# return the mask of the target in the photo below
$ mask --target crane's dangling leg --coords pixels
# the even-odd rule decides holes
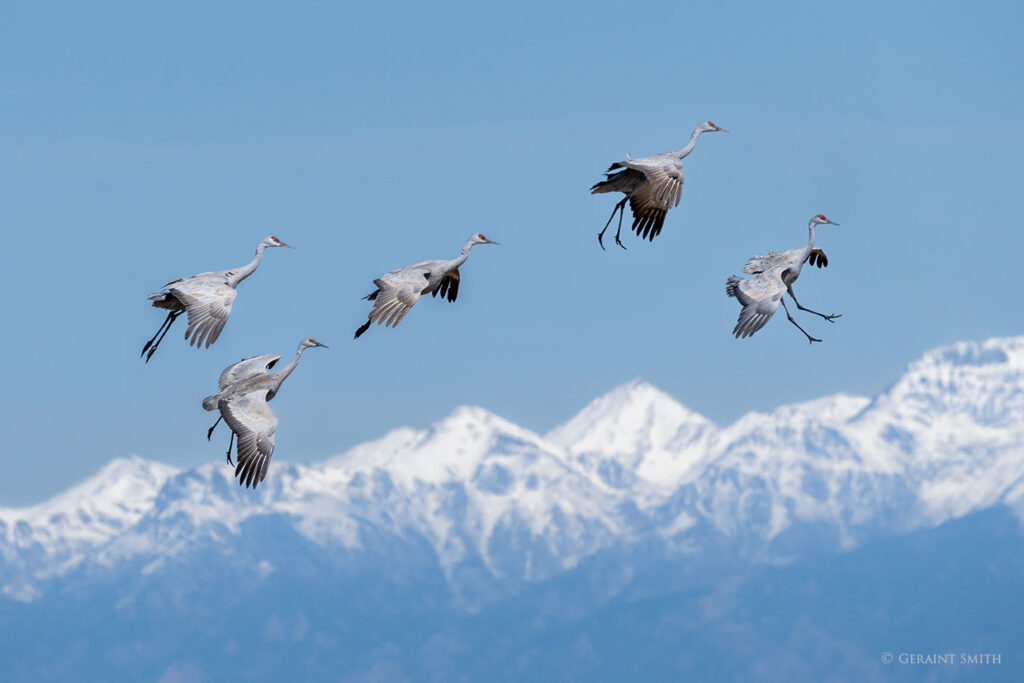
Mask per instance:
[[[842,316],[842,314],[835,314],[825,315],[802,306],[796,298],[791,287],[787,288],[789,294],[796,304],[799,310],[812,313],[821,317],[830,322],[834,323],[834,319]]]
[[[162,340],[169,330],[171,326],[176,319],[183,311],[170,311],[164,322],[153,337],[144,345],[142,352],[139,357],[146,356],[146,364],[148,362],[157,349]]]
[[[786,312],[787,317],[789,321],[793,324],[806,336],[810,343],[821,342],[822,340],[815,338],[810,335],[792,318],[783,298],[780,300]]]
[[[615,236],[615,240],[616,244],[625,250],[626,249],[625,245],[621,242],[620,237],[621,231],[624,212],[625,204],[628,199],[628,197],[620,201],[619,208],[619,221],[617,231]]]
[[[620,216],[619,223],[619,231],[621,231],[622,215],[628,196],[616,204],[606,224],[602,230],[598,235],[599,244],[604,251],[603,244],[603,236],[607,230],[615,216],[616,212],[619,212]],[[625,248],[619,239],[619,235],[617,231],[616,237],[616,241],[621,247]]]
[[[170,320],[172,320],[173,311],[170,311],[155,334],[150,340],[146,342],[139,357],[145,356],[147,350],[152,346],[154,342],[168,324]]]
[[[231,456],[231,450],[234,442],[235,434],[232,429],[231,436],[229,440],[229,445],[226,456],[227,464],[234,466]]]
[[[208,430],[207,438],[209,442],[211,440],[212,434],[217,425],[220,423],[224,416],[219,416],[215,422]]]

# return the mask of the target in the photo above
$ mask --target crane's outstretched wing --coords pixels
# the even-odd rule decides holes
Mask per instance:
[[[650,185],[645,185],[629,196],[630,207],[634,218],[631,228],[639,237],[651,240],[661,232],[668,208],[662,206],[651,197]]]
[[[436,289],[431,294],[436,297],[439,292],[442,298],[446,298],[450,302],[456,301],[459,289],[460,277],[458,269],[455,269],[447,274]]]
[[[630,205],[634,218],[632,229],[638,236],[651,240],[660,233],[668,210],[679,203],[683,184],[681,165],[676,159],[656,158],[650,159],[630,160],[622,163],[625,167],[642,172],[647,180],[646,184],[630,194]]]
[[[170,292],[184,305],[189,319],[184,338],[190,339],[190,345],[208,347],[216,341],[224,327],[231,312],[232,304],[238,293],[221,279],[199,279],[191,278],[180,281],[169,288]]]
[[[743,307],[733,331],[735,338],[745,338],[752,335],[763,327],[776,311],[780,301],[787,290],[782,278],[783,268],[777,267],[761,273],[754,277],[745,279],[734,276],[729,277],[726,284],[726,292],[728,296],[736,298]]]
[[[402,320],[424,291],[429,281],[430,272],[423,268],[413,268],[388,273],[373,282],[379,289],[374,301],[374,307],[369,316],[369,322],[394,327]]]
[[[747,274],[758,274],[763,272],[774,265],[774,263],[777,259],[778,252],[770,252],[766,254],[758,254],[750,258],[741,271]]]
[[[758,274],[778,267],[787,268],[797,266],[809,258],[803,254],[805,247],[799,247],[780,251],[771,251],[766,254],[759,254],[752,257],[748,260],[743,269],[743,273]],[[814,252],[819,252],[821,256],[825,255],[820,249],[813,249],[810,257],[814,257]],[[800,261],[802,257],[804,261]]]
[[[812,266],[816,266],[819,268],[828,267],[828,260],[824,251],[817,248],[813,248],[810,253],[807,260]]]
[[[274,448],[275,436],[278,419],[269,408],[266,401],[267,388],[265,387],[255,391],[220,400],[218,405],[221,415],[237,437],[237,462],[235,473],[240,485],[255,487],[265,478]]]
[[[280,359],[281,355],[267,354],[244,359],[225,368],[219,378],[219,387],[221,391],[246,379],[263,374],[272,369]]]

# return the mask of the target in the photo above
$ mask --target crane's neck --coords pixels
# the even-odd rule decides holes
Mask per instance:
[[[694,130],[688,143],[685,147],[677,151],[676,154],[680,159],[684,158],[692,152],[694,148],[698,138],[702,132],[699,127]]]
[[[283,382],[294,370],[297,366],[304,350],[307,347],[300,345],[294,358],[285,367],[271,374],[271,393],[276,394]]]
[[[261,262],[266,246],[262,241],[258,246],[252,260],[246,265],[233,271],[234,275],[230,279],[229,283],[232,287],[236,287],[257,269]]]
[[[467,260],[472,248],[475,244],[472,240],[468,240],[461,252],[459,256],[449,262],[449,271],[459,267]]]
[[[809,248],[814,246],[815,239],[815,231],[816,223],[813,221],[811,221],[808,227],[809,235],[807,244]]]

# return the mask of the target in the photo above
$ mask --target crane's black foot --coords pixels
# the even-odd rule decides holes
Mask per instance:
[[[822,315],[823,318],[828,321],[833,323],[836,318],[842,317],[842,314],[832,314],[828,315]]]
[[[606,249],[603,245],[603,238],[604,230],[597,235],[600,247],[604,250]]]
[[[234,463],[231,457],[230,451],[229,450],[226,456],[226,460],[227,464],[233,467],[234,467]]]
[[[615,243],[619,246],[624,250],[628,250],[623,243],[622,243],[618,234],[616,234],[615,241]]]
[[[818,342],[819,343],[823,341],[821,339],[815,338],[805,333],[808,339],[810,344],[812,344],[816,342]]]
[[[218,418],[218,419],[208,430],[207,437],[209,442],[211,440],[212,434],[219,423],[221,419],[222,418]]]

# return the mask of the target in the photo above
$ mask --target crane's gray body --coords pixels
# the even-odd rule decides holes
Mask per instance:
[[[704,132],[725,131],[709,122],[703,122],[695,128],[687,145],[682,149],[635,159],[631,158],[613,163],[605,174],[606,179],[591,186],[591,194],[621,192],[627,196],[634,219],[631,228],[639,237],[651,240],[661,232],[667,211],[679,203],[684,180],[681,161],[692,152],[699,136]]]
[[[267,405],[276,395],[284,381],[296,367],[305,349],[324,345],[311,338],[302,339],[292,361],[282,369],[269,373],[282,356],[272,354],[250,357],[227,367],[219,377],[219,393],[204,398],[202,404],[206,411],[219,410],[221,416],[238,439],[235,476],[239,478],[239,485],[256,487],[265,477],[274,448],[278,419]]]
[[[171,311],[165,324],[168,328],[178,313],[187,312],[187,323],[185,337],[192,346],[207,348],[218,339],[231,313],[233,302],[237,296],[236,287],[258,268],[266,248],[288,246],[272,235],[259,242],[254,258],[244,266],[234,269],[202,273],[189,277],[170,281],[165,286],[165,291],[150,294],[148,298],[154,307]],[[151,357],[159,343],[156,334],[143,350],[144,355],[149,348]]]
[[[808,226],[809,236],[806,244],[799,247],[752,257],[744,266],[743,272],[755,276],[751,278],[741,278],[734,275],[727,278],[726,289],[727,296],[736,298],[743,307],[733,331],[734,336],[738,338],[749,337],[762,328],[773,315],[781,302],[785,307],[784,296],[788,292],[801,310],[809,310],[802,307],[793,295],[792,284],[799,278],[804,263],[815,256],[811,263],[821,267],[827,263],[824,253],[814,248],[815,227],[820,224],[836,224],[819,215],[811,218]],[[804,330],[789,315],[787,309],[787,316],[799,329]],[[829,320],[837,316],[827,316],[811,311]],[[804,331],[809,340],[818,341],[810,336]]]
[[[423,294],[431,294],[435,296],[439,293],[453,303],[456,299],[461,278],[459,268],[466,261],[473,246],[480,244],[498,244],[476,233],[468,239],[459,256],[453,259],[423,261],[385,273],[373,282],[377,289],[363,298],[374,302],[374,306],[368,316],[367,322],[356,331],[355,338],[361,336],[372,323],[383,324],[388,327],[397,326]]]

